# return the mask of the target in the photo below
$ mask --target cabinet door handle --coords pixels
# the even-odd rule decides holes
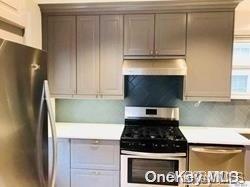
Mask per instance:
[[[101,173],[97,171],[91,172],[95,175],[100,175]]]
[[[96,145],[100,143],[100,141],[98,140],[96,140],[92,143]]]
[[[202,148],[192,148],[192,151],[200,153],[216,154],[237,154],[242,152],[242,149],[222,149],[210,147],[206,147]]]

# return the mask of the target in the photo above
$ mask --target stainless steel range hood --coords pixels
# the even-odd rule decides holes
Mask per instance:
[[[123,65],[123,75],[160,75],[158,76],[174,75],[183,76],[187,74],[187,68],[186,63],[184,59],[167,59],[161,60],[155,59],[151,60],[147,59],[145,60],[124,60]]]

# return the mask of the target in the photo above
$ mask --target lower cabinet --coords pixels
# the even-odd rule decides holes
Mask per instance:
[[[110,140],[91,140],[69,139],[58,139],[57,150],[56,184],[54,186],[59,187],[119,187],[120,181],[120,141]],[[49,141],[49,168],[51,169],[52,158],[51,139]]]
[[[119,170],[119,141],[99,140],[71,140],[71,168],[82,169],[87,169],[108,170],[112,170],[114,171]]]
[[[71,172],[71,187],[104,187],[102,186],[111,187],[119,187],[119,171],[113,171],[97,170],[77,169],[72,169]]]
[[[119,141],[101,140],[71,140],[71,187],[101,187],[105,186],[110,187],[119,187],[119,172],[120,154]]]
[[[57,157],[56,174],[56,178],[55,187],[70,187],[70,140],[68,139],[58,139],[57,142]],[[52,164],[53,153],[52,148],[52,141],[50,137],[49,142],[49,174],[51,174]]]

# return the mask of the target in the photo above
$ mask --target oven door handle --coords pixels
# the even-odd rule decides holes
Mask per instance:
[[[121,150],[121,154],[130,155],[136,156],[149,157],[163,158],[170,157],[186,157],[186,153],[153,153],[143,152],[139,152],[131,151]]]

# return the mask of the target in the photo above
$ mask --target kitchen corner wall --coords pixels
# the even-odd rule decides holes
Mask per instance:
[[[181,100],[183,84],[183,78],[175,76],[125,76],[125,101],[91,100],[78,100],[60,99],[56,100],[56,118],[58,122],[69,122],[92,123],[124,123],[124,106],[157,106],[166,107],[168,106],[175,107],[175,106],[180,108],[180,121],[181,125],[204,126],[229,127],[235,127],[239,128],[250,127],[250,101],[234,101],[226,103],[214,103],[216,102],[205,103],[185,102]]]

